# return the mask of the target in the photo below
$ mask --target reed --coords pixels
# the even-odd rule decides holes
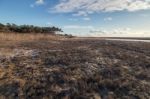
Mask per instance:
[[[58,40],[62,38],[63,37],[61,37],[57,35],[43,34],[37,33],[39,34],[32,33],[34,34],[30,33],[31,34],[26,33],[22,34],[16,33],[0,33],[0,41],[28,41],[43,40]]]

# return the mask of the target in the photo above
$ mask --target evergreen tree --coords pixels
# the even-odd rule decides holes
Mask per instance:
[[[58,31],[62,32],[63,31],[59,28],[55,27],[42,27],[30,25],[19,25],[7,23],[6,25],[0,23],[0,31],[6,32],[10,32],[25,33],[43,33],[52,34],[56,34],[54,33]]]

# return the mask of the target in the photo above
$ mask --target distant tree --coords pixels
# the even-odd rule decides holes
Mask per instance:
[[[6,25],[4,25],[0,23],[0,31],[3,31],[5,26]]]
[[[65,34],[61,36],[65,36],[69,38],[73,38],[74,36],[70,34]]]
[[[59,28],[55,27],[42,27],[30,25],[19,25],[7,23],[6,25],[2,24],[0,24],[0,31],[9,32],[25,33],[42,33],[51,34],[55,34],[55,32],[60,31],[60,32],[63,31]]]

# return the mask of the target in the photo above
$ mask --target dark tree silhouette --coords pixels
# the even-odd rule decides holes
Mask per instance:
[[[57,27],[52,26],[54,27],[42,27],[30,25],[20,25],[12,24],[8,23],[5,25],[1,23],[0,24],[0,32],[9,32],[24,33],[43,33],[52,34],[56,34],[54,33],[58,31],[61,32],[63,31],[59,28]]]

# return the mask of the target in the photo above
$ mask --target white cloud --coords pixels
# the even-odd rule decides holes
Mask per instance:
[[[60,1],[54,8],[55,12],[60,13],[70,13],[68,12],[75,13],[72,15],[77,16],[87,16],[89,14],[103,12],[107,12],[122,11],[124,10],[132,12],[132,11],[145,10],[150,9],[150,1],[148,0],[60,0]]]
[[[99,29],[90,31],[89,35],[88,33],[87,35],[91,37],[145,37],[150,36],[150,31],[139,31],[133,30],[130,28],[116,28],[114,29],[109,30],[107,29]]]
[[[65,32],[76,36],[87,37],[150,37],[150,31],[148,30],[137,30],[129,28],[114,28],[110,29],[106,28],[108,29],[104,28],[96,28],[92,26],[88,25],[90,26],[86,25],[88,26],[84,25],[86,26],[78,25],[67,25],[63,27],[63,30],[67,31]],[[73,29],[73,33],[72,31]]]
[[[84,17],[83,20],[88,21],[92,20],[88,17]]]
[[[89,15],[85,12],[83,11],[79,11],[76,13],[71,15],[76,16],[85,16]]]
[[[90,26],[86,26],[74,25],[69,25],[62,27],[65,29],[94,29],[94,27],[89,25]]]
[[[51,22],[47,22],[46,25],[51,26],[53,24]]]
[[[35,4],[38,5],[43,5],[45,3],[44,0],[36,0]]]
[[[78,21],[78,19],[76,18],[70,18],[67,20],[74,21]]]
[[[107,17],[103,19],[105,20],[103,21],[112,21],[112,17]]]
[[[35,6],[44,5],[45,3],[45,1],[43,0],[35,0],[35,3],[31,4],[30,5],[31,8],[34,8]]]
[[[67,20],[72,21],[79,21],[83,20],[86,21],[90,21],[92,19],[88,17],[84,17],[82,18],[70,18]]]

